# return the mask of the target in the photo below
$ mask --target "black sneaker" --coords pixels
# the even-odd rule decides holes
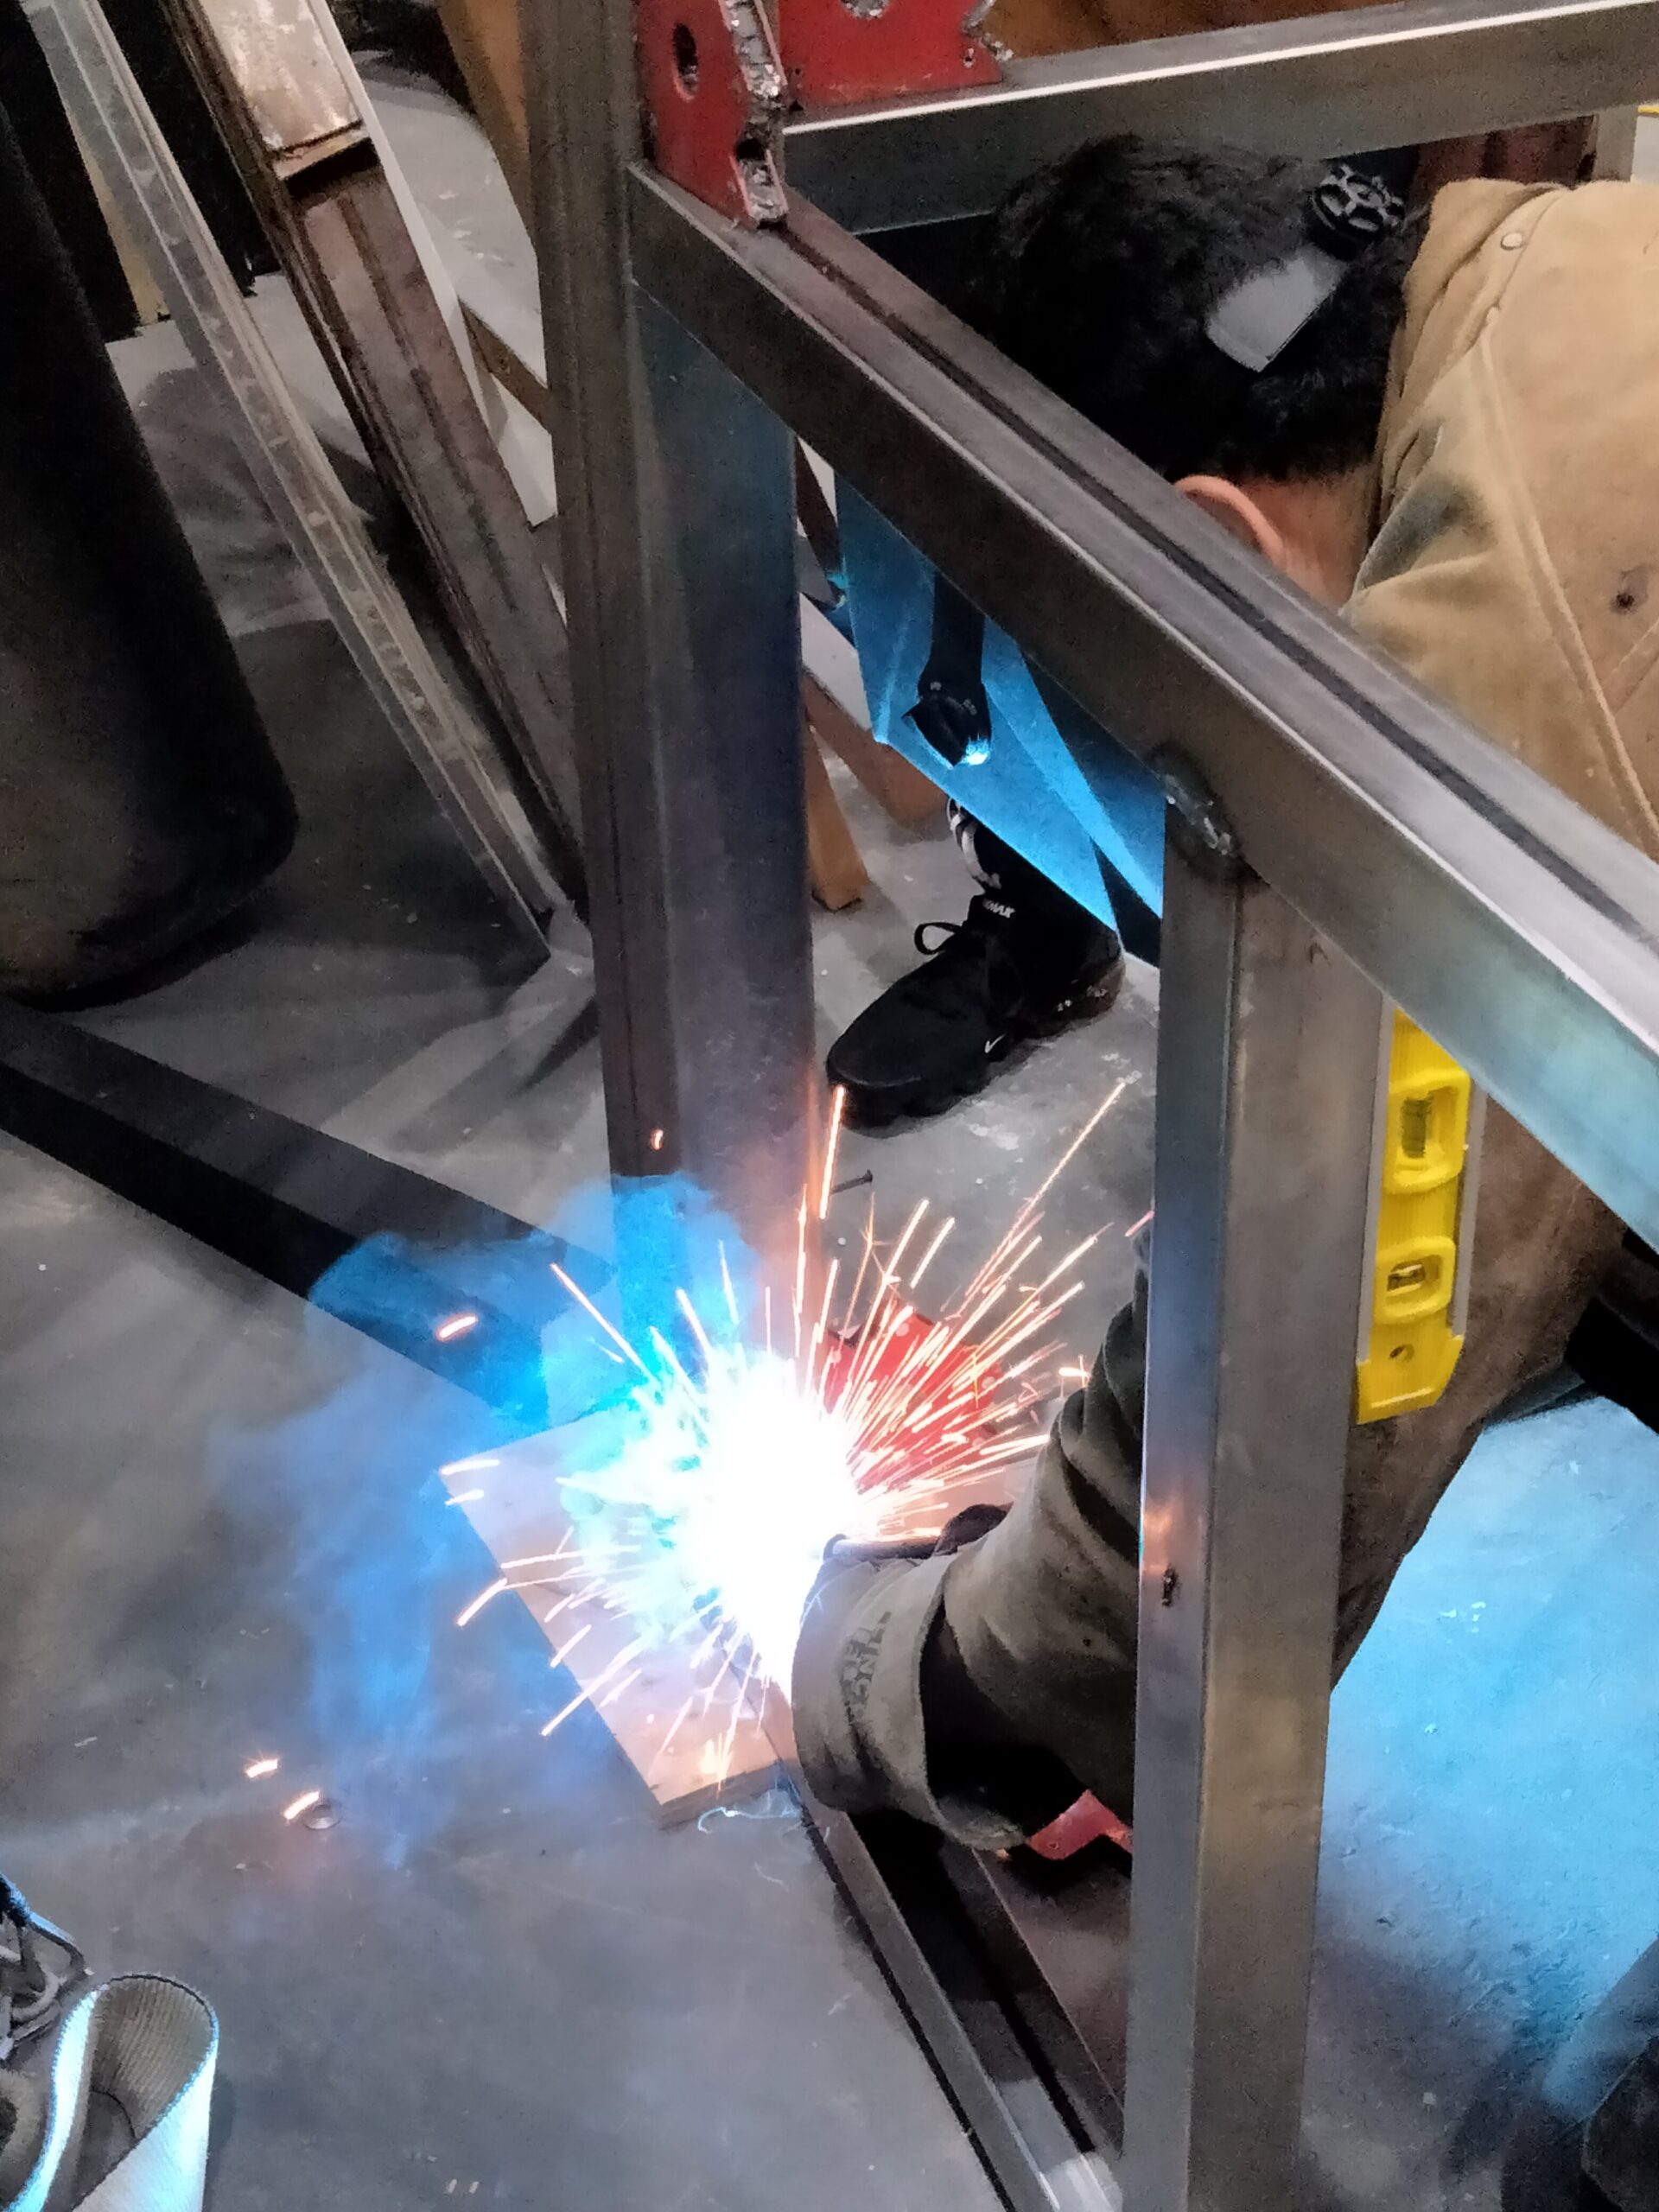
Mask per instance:
[[[929,955],[924,964],[890,987],[855,1020],[830,1048],[826,1063],[830,1084],[846,1087],[848,1116],[868,1127],[903,1114],[929,1116],[982,1089],[1015,1046],[1109,1010],[1125,976],[1122,947],[1115,932],[1077,906],[1061,924],[1050,913],[1025,918],[1007,901],[982,893],[974,898],[963,924],[924,923],[913,933],[918,950]],[[937,950],[929,944],[929,932],[943,931],[947,939]]]

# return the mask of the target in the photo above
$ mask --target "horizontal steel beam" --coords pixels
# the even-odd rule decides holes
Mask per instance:
[[[819,1805],[795,1769],[791,1776],[813,1838],[868,1936],[1013,2212],[1122,2212],[1122,2196],[1109,2157],[1070,2113],[1046,2069],[1046,2052],[1037,2057],[1015,2027],[1003,1978],[978,1942],[941,1867],[940,1844],[918,1827],[888,1815],[857,1821]]]
[[[1219,532],[1166,485],[815,210],[798,206],[785,230],[743,233],[642,168],[633,170],[630,201],[635,276],[1137,757],[1179,761],[1212,791],[1253,866],[1449,1050],[1628,1223],[1659,1240],[1659,1150],[1636,1134],[1659,1126],[1659,868],[1564,798]],[[1085,774],[1100,738],[1072,741]]]
[[[556,1261],[593,1294],[610,1278],[607,1262],[554,1235],[413,1171],[229,1093],[43,1011],[0,1000],[0,1129],[486,1402],[512,1432],[532,1433],[551,1419],[542,1351],[543,1332],[561,1300],[550,1287],[550,1262]],[[437,1331],[460,1311],[477,1314],[477,1325],[449,1338]]]
[[[1007,63],[1000,86],[804,115],[786,129],[786,183],[854,232],[878,231],[985,213],[1020,178],[1091,140],[1128,130],[1311,156],[1417,143],[1592,112],[1647,98],[1659,81],[1659,9],[1652,0],[1399,0],[1399,3]]]
[[[1019,1929],[1007,1923],[985,1942],[976,1881],[962,1871],[972,1859],[915,1823],[887,1813],[857,1821],[818,1802],[802,1773],[788,1700],[775,1683],[760,1694],[760,1717],[798,1796],[810,1831],[854,1912],[860,1919],[1013,2212],[1122,2212],[1122,2198],[1103,2138],[1116,2135],[1115,2126],[1103,2132],[1061,2087],[1050,2032],[1017,2031],[1008,2000],[1028,1985],[1030,1962]],[[1059,2034],[1074,2064],[1077,2031],[1065,2022]],[[1125,1900],[1120,1898],[1116,1918],[1122,1953],[1127,1931]]]

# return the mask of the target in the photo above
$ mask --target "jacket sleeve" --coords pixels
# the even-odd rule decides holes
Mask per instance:
[[[944,1580],[944,1616],[968,1677],[1024,1738],[1052,1752],[1098,1797],[1127,1821],[1132,1815],[1135,1670],[1139,1575],[1141,1423],[1144,1389],[1146,1273],[1138,1266],[1134,1300],[1115,1318],[1084,1389],[1072,1394],[1057,1421],[1032,1479],[1001,1526],[959,1555]]]

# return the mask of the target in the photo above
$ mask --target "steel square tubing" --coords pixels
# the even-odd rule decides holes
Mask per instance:
[[[1647,98],[1659,78],[1659,12],[1650,0],[1398,0],[1398,3],[1007,63],[1002,84],[977,91],[807,113],[787,126],[789,186],[855,232],[875,231],[986,213],[1021,177],[1094,138],[1125,130],[1230,143],[1310,156],[1413,143],[1592,112]]]
[[[625,1178],[684,1170],[725,1205],[757,1249],[794,1236],[794,1209],[806,1178],[815,1080],[792,485],[788,433],[743,385],[632,282],[626,264],[626,169],[640,140],[632,8],[626,1],[550,0],[524,11],[538,245],[554,423],[574,711],[611,1166]]]
[[[1196,866],[1173,833],[1166,856],[1146,1413],[1123,2182],[1126,2212],[1280,2212],[1295,2202],[1345,1459],[1361,1279],[1380,1001],[1375,989],[1258,877]]]

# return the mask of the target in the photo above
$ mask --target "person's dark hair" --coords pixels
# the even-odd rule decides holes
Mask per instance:
[[[1205,337],[1205,320],[1222,296],[1243,277],[1292,252],[1304,238],[1304,207],[1325,166],[1224,148],[1199,150],[1122,137],[1092,144],[1016,188],[995,217],[968,310],[969,319],[1022,366],[1166,477],[1199,472],[1290,482],[1344,471],[1368,460],[1375,445],[1405,276],[1421,239],[1420,218],[1361,256],[1328,302],[1267,370],[1254,377],[1228,359]]]

